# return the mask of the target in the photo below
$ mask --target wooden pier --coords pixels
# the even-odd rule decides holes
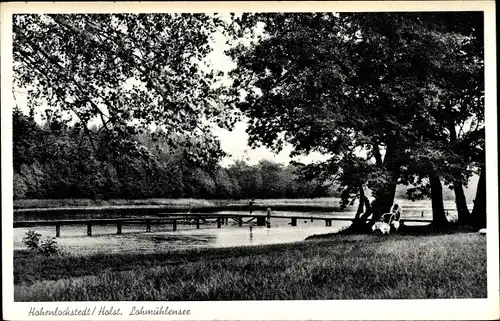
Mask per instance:
[[[86,218],[78,219],[32,220],[13,221],[13,228],[41,226],[55,226],[56,233],[56,237],[61,237],[61,226],[78,225],[87,225],[87,235],[92,236],[92,226],[112,225],[116,225],[116,234],[123,234],[123,225],[143,225],[145,228],[145,232],[152,232],[152,225],[172,225],[172,231],[177,231],[177,224],[187,224],[194,225],[198,230],[202,224],[215,224],[217,228],[222,228],[223,225],[228,225],[230,219],[237,225],[241,227],[244,224],[251,224],[256,219],[256,226],[266,226],[270,228],[272,219],[289,219],[292,227],[297,226],[299,220],[309,221],[313,222],[315,220],[324,221],[327,227],[332,226],[332,221],[353,221],[353,217],[345,217],[321,215],[272,215],[269,209],[267,215],[257,214],[229,213],[225,214],[203,213],[167,213],[155,212],[156,216],[132,217],[126,217],[130,212],[127,208],[124,213],[123,217],[117,218],[90,219]],[[51,213],[66,214],[66,208],[48,210],[40,209],[34,209],[16,210],[13,212],[36,213],[44,212]],[[83,208],[76,209],[72,208],[71,212],[78,214],[95,214],[96,210]],[[411,218],[401,218],[401,222],[411,222],[428,223],[432,222],[431,220]],[[119,209],[114,208],[114,214]],[[100,209],[98,213],[103,213]],[[134,213],[138,212],[137,208]]]

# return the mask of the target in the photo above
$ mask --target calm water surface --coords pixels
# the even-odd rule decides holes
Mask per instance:
[[[56,239],[59,245],[69,252],[89,254],[99,252],[125,252],[129,251],[156,252],[190,248],[248,246],[296,242],[304,240],[308,235],[330,233],[337,231],[344,226],[348,226],[350,222],[342,222],[334,221],[331,227],[326,227],[324,221],[307,222],[299,221],[295,228],[288,225],[288,220],[274,219],[270,228],[253,226],[244,225],[240,227],[229,219],[229,225],[224,225],[219,229],[212,223],[203,225],[198,229],[191,225],[177,225],[177,231],[172,231],[172,225],[153,225],[151,233],[145,233],[145,226],[137,225],[124,225],[121,236],[116,234],[116,225],[92,226],[92,236],[86,236],[86,225],[61,226],[61,237]],[[16,228],[14,232],[14,249],[21,249],[25,248],[22,242],[23,236],[30,228]],[[40,226],[31,228],[41,234],[42,238],[55,236],[55,226]]]
[[[61,248],[69,252],[81,254],[89,254],[99,252],[109,253],[118,252],[146,252],[150,253],[191,248],[214,248],[240,246],[248,246],[287,243],[302,241],[309,235],[331,233],[349,225],[350,221],[332,221],[332,226],[326,228],[324,220],[310,220],[307,216],[337,215],[343,217],[353,217],[355,213],[345,212],[340,213],[308,212],[297,212],[285,211],[272,213],[276,215],[304,215],[303,219],[297,219],[298,226],[292,227],[289,219],[271,218],[271,228],[251,226],[247,223],[240,227],[230,218],[229,224],[217,229],[213,220],[201,225],[199,230],[192,224],[187,225],[177,224],[177,231],[172,231],[172,226],[168,224],[162,225],[153,225],[151,233],[145,233],[145,226],[139,225],[123,225],[122,235],[116,235],[116,225],[92,226],[92,236],[86,236],[86,225],[61,226],[61,237],[56,239]],[[55,226],[41,226],[29,228],[14,228],[14,249],[25,249],[22,239],[26,232],[31,229],[41,233],[43,238],[55,236]],[[404,217],[431,218],[431,212],[429,208],[412,208],[404,213]],[[266,214],[256,210],[255,214]],[[217,212],[222,215],[227,212]],[[450,216],[455,215],[451,211]],[[255,225],[255,219],[251,222]]]

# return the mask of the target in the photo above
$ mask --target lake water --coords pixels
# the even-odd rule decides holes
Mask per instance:
[[[248,223],[240,226],[230,218],[227,225],[217,228],[214,219],[202,224],[198,230],[193,224],[177,224],[177,231],[172,231],[172,224],[152,225],[152,232],[146,234],[144,225],[123,225],[121,236],[116,234],[116,225],[92,226],[92,236],[86,236],[87,230],[86,225],[61,226],[61,237],[57,238],[58,243],[65,251],[82,254],[89,254],[99,252],[109,253],[118,252],[133,252],[137,251],[150,253],[191,248],[247,246],[286,243],[302,241],[309,236],[317,234],[333,233],[344,227],[350,225],[350,221],[332,221],[332,226],[327,227],[324,220],[311,220],[306,216],[322,216],[335,214],[342,217],[353,217],[355,213],[345,212],[340,213],[306,212],[281,211],[272,213],[276,215],[301,215],[305,217],[297,220],[297,226],[291,227],[290,219],[272,218],[270,228],[255,225],[255,219],[251,229]],[[29,229],[34,230],[41,234],[43,238],[55,236],[55,226],[40,226],[31,228],[14,228],[14,249],[25,249],[22,239]],[[405,217],[422,218],[421,208],[416,208],[405,212]],[[430,219],[431,212],[425,210],[423,218]],[[255,214],[266,214],[256,210]],[[227,212],[217,212],[223,216]]]
[[[116,225],[110,225],[92,226],[92,236],[87,236],[87,225],[75,225],[61,226],[61,237],[56,239],[61,247],[70,252],[81,253],[138,251],[145,252],[153,252],[191,248],[247,246],[295,242],[302,241],[308,236],[315,234],[320,234],[336,232],[341,228],[349,225],[350,221],[333,221],[330,227],[325,226],[325,222],[317,220],[312,222],[308,219],[298,220],[298,226],[293,227],[289,225],[290,220],[274,218],[271,222],[270,228],[246,224],[240,226],[230,218],[227,225],[217,228],[214,219],[200,225],[200,229],[196,229],[195,225],[177,224],[177,231],[172,231],[172,224],[152,225],[152,232],[146,233],[144,225],[123,225],[121,235],[116,235]],[[55,226],[39,226],[28,228],[14,228],[14,249],[20,249],[25,248],[22,239],[29,228],[42,234],[42,238],[55,236]],[[255,220],[251,222],[255,224]]]

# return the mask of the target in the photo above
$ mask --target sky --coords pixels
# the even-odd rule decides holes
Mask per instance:
[[[273,153],[270,149],[263,147],[252,149],[248,146],[248,135],[246,132],[248,125],[246,121],[239,121],[231,132],[220,128],[213,132],[219,137],[223,150],[231,155],[222,161],[222,165],[228,165],[237,160],[246,160],[251,164],[255,164],[264,159],[271,160],[285,164],[289,163],[291,159],[289,156],[292,149],[292,145],[286,144],[281,152],[277,154]],[[230,47],[226,43],[226,38],[220,33],[214,33],[213,52],[206,57],[212,67],[227,73],[237,65],[223,52]],[[314,152],[306,156],[298,157],[293,159],[305,163],[326,159],[319,153]]]

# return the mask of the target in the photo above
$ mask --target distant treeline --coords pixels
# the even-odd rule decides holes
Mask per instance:
[[[293,165],[286,165],[264,159],[254,166],[240,160],[227,167],[218,166],[209,170],[197,166],[189,162],[180,150],[172,150],[158,142],[154,142],[148,135],[137,135],[137,143],[144,145],[154,158],[128,154],[111,158],[97,155],[88,142],[81,140],[81,128],[77,125],[60,127],[46,124],[40,125],[32,118],[15,109],[13,116],[14,199],[94,198],[103,199],[123,198],[128,199],[151,198],[204,198],[208,199],[289,198],[338,197],[341,193],[334,187],[326,187],[318,182],[300,180]],[[396,198],[406,198],[406,186],[398,186]],[[454,199],[453,190],[444,189],[444,199],[450,200]],[[472,199],[474,191],[470,191]],[[471,187],[476,187],[475,181]]]
[[[476,195],[476,190],[477,186],[478,176],[474,174],[471,178],[468,185],[464,189],[465,194],[467,199],[470,204],[474,199]],[[398,185],[395,197],[399,199],[409,199],[407,193],[408,187],[403,185]],[[443,200],[449,200],[447,201],[455,200],[455,196],[453,190],[449,188],[443,188]]]
[[[201,168],[189,162],[184,156],[182,150],[172,150],[146,135],[137,135],[137,143],[145,146],[150,158],[140,154],[125,154],[109,157],[97,154],[87,141],[82,141],[80,133],[83,129],[77,125],[54,126],[53,123],[38,124],[33,118],[15,109],[13,118],[14,199],[27,198],[47,199],[54,198],[100,198],[104,199],[121,198],[180,198],[184,197],[201,198],[301,198],[337,196],[336,191],[322,186],[319,182],[300,181],[295,173],[295,167],[291,165],[287,166],[263,159],[259,164],[250,165],[243,161],[238,161],[226,168],[220,166],[210,169]]]

